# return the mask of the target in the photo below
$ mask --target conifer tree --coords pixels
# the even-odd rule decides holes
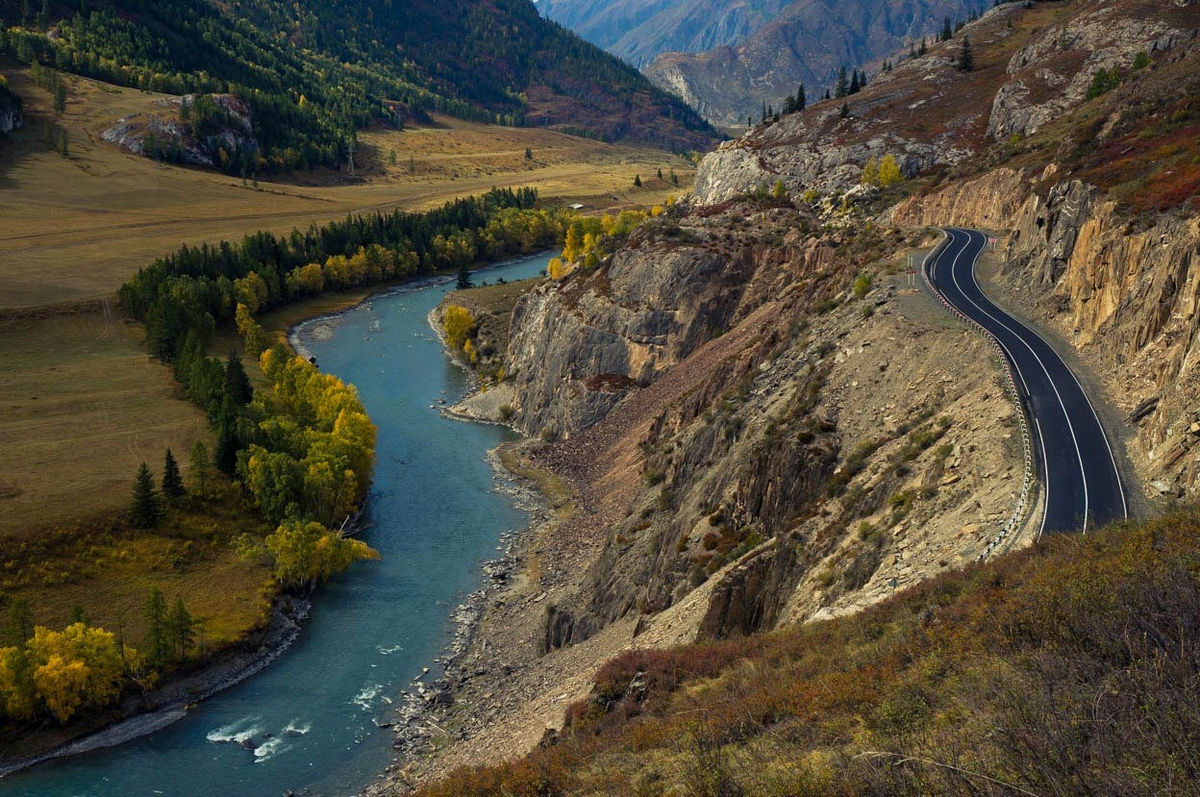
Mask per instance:
[[[211,462],[207,448],[202,440],[197,440],[192,446],[189,458],[189,474],[201,497],[207,497],[206,486]]]
[[[801,83],[798,88],[796,98],[797,110],[804,110],[806,106],[807,102],[805,90],[803,83]]]
[[[918,53],[920,55],[926,55],[928,51],[927,40],[923,37],[921,43]]]
[[[859,74],[857,68],[855,68],[852,73],[852,78],[847,92],[852,95],[859,92],[860,88]]]
[[[151,663],[159,667],[166,661],[170,648],[169,620],[167,603],[160,589],[153,587],[143,607],[143,615],[145,622],[145,639],[144,648]]]
[[[170,637],[170,647],[174,656],[179,660],[186,659],[195,637],[194,620],[188,611],[181,597],[177,597],[174,605],[167,619],[167,626]]]
[[[636,174],[633,183],[634,186],[639,188],[642,187],[642,182],[640,176],[640,174]]]
[[[941,36],[941,41],[949,41],[953,35],[950,18],[947,15],[944,20]]]
[[[162,493],[169,502],[173,502],[183,496],[186,492],[181,474],[177,463],[170,448],[165,453],[162,481]]]
[[[8,626],[7,630],[10,641],[19,649],[24,649],[28,640],[32,637],[34,628],[32,612],[27,600],[23,598],[14,598],[10,603],[8,613]]]
[[[958,63],[958,70],[965,72],[969,72],[973,71],[973,56],[970,45],[969,37],[964,36]]]
[[[846,97],[849,90],[849,86],[848,77],[844,66],[840,66],[834,93],[836,98],[840,99]]]
[[[470,272],[465,264],[460,269],[457,276],[456,287],[457,290],[465,290],[473,287],[473,283]]]
[[[157,525],[161,516],[161,507],[157,491],[147,464],[143,462],[138,470],[133,489],[133,499],[130,512],[130,522],[137,528],[149,529]]]
[[[253,390],[240,359],[232,350],[227,359],[225,372],[224,387],[225,393],[235,404],[244,406],[250,403],[253,394]]]

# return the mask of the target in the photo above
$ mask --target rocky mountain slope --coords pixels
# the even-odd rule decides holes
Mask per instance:
[[[1015,410],[993,351],[913,287],[904,256],[929,245],[926,226],[968,224],[993,231],[999,243],[983,260],[983,277],[1008,307],[1039,322],[1090,385],[1142,504],[1162,495],[1196,498],[1200,420],[1195,413],[1200,192],[1200,10],[1194,4],[1123,0],[1100,4],[1081,1],[998,7],[923,57],[903,62],[846,103],[827,102],[758,127],[703,159],[694,198],[649,221],[591,269],[583,267],[527,296],[514,314],[510,349],[516,426],[541,440],[527,454],[530,463],[562,474],[578,493],[528,544],[522,575],[502,596],[468,667],[500,667],[513,688],[495,697],[496,681],[463,675],[459,704],[443,718],[462,740],[434,765],[494,760],[535,744],[563,706],[590,688],[580,669],[623,650],[742,635],[857,610],[944,569],[983,555],[1016,508],[1024,454]],[[902,174],[895,185],[863,184],[865,167],[890,155]],[[974,69],[959,70],[963,46],[972,47]],[[1029,542],[1028,530],[1004,541],[1001,550]]]
[[[777,18],[742,40],[697,52],[681,51],[660,54],[642,69],[653,82],[678,94],[717,126],[743,126],[748,117],[758,120],[763,102],[780,108],[783,98],[793,94],[802,82],[813,99],[834,86],[839,68],[869,67],[873,76],[881,59],[892,57],[940,29],[944,19],[964,20],[981,6],[967,0],[888,0],[884,2],[825,2],[821,0],[795,0],[782,9]]]

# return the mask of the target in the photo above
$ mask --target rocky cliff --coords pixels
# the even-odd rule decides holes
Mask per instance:
[[[910,243],[896,230],[823,231],[812,213],[785,200],[768,199],[675,209],[641,230],[628,245],[590,273],[581,270],[526,297],[514,313],[509,360],[515,371],[515,416],[526,431],[554,441],[538,454],[539,461],[570,477],[581,492],[580,511],[557,533],[586,551],[573,557],[583,574],[543,582],[551,598],[537,642],[542,652],[577,643],[623,617],[658,614],[714,579],[695,633],[714,636],[745,633],[875,600],[923,573],[980,555],[1013,508],[1021,454],[1012,406],[1000,388],[998,365],[980,340],[959,329],[939,334],[942,311],[889,270],[896,252]],[[971,466],[963,471],[966,446],[972,447]],[[979,424],[979,414],[1008,423]]]

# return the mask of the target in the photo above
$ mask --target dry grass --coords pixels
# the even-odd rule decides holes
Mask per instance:
[[[103,142],[99,135],[121,115],[144,111],[162,96],[69,76],[67,110],[56,123],[70,133],[70,158],[61,157],[44,143],[48,126],[54,121],[48,93],[35,85],[27,71],[8,64],[0,69],[26,103],[26,126],[10,135],[0,152],[0,307],[30,307],[108,295],[137,268],[182,244],[233,239],[262,228],[276,233],[376,208],[426,208],[459,196],[481,193],[494,186],[535,186],[548,204],[581,202],[589,207],[658,202],[681,189],[666,182],[654,188],[633,189],[633,176],[675,169],[686,188],[693,172],[687,161],[660,151],[614,146],[544,130],[501,128],[440,119],[437,127],[363,132],[358,177],[353,180],[332,171],[306,175],[295,183],[251,183],[199,170],[159,165]],[[524,158],[527,146],[535,157]]]
[[[98,312],[41,319],[0,321],[0,340],[4,348],[4,368],[0,370],[0,436],[5,454],[0,465],[0,537],[19,537],[36,532],[40,527],[70,522],[127,506],[133,477],[140,462],[146,461],[158,472],[168,445],[184,464],[194,440],[210,438],[204,414],[181,397],[168,369],[151,361],[142,348],[139,329]]]

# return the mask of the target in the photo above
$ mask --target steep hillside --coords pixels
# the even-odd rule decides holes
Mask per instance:
[[[435,110],[477,120],[562,127],[609,140],[628,139],[681,149],[704,147],[712,132],[682,103],[651,86],[639,73],[541,18],[528,0],[466,0],[452,4],[413,3],[379,6],[359,0],[330,3],[302,2],[286,6],[255,0],[225,6],[204,0],[174,0],[168,3],[120,0],[88,4],[82,12],[51,4],[35,15],[26,3],[5,0],[0,3],[0,19],[18,23],[2,31],[0,49],[26,64],[36,62],[115,83],[174,94],[233,95],[247,113],[214,102],[205,113],[167,113],[169,121],[186,126],[197,141],[225,138],[210,150],[225,149],[220,165],[230,173],[344,164],[354,156],[353,130],[375,122],[397,124]],[[149,154],[182,161],[181,153],[169,147]]]
[[[1200,765],[1184,740],[1200,729],[1197,633],[1200,628],[1200,517],[1191,511],[1139,526],[1113,528],[1082,538],[1057,537],[997,562],[942,576],[857,616],[720,643],[689,646],[666,652],[628,651],[599,670],[587,697],[568,708],[568,724],[523,759],[501,766],[464,768],[422,795],[554,794],[559,795],[691,794],[702,795],[888,794],[1098,794],[1195,793],[1200,786]]]
[[[888,0],[884,2],[827,2],[823,0],[795,0],[784,7],[773,21],[743,38],[698,52],[688,48],[659,55],[642,68],[652,81],[684,98],[716,125],[743,126],[749,116],[758,119],[764,102],[779,107],[783,98],[795,93],[797,84],[804,83],[811,99],[834,85],[839,68],[870,67],[873,74],[879,61],[908,49],[912,43],[939,30],[945,18],[962,21],[985,6],[972,0]]]

